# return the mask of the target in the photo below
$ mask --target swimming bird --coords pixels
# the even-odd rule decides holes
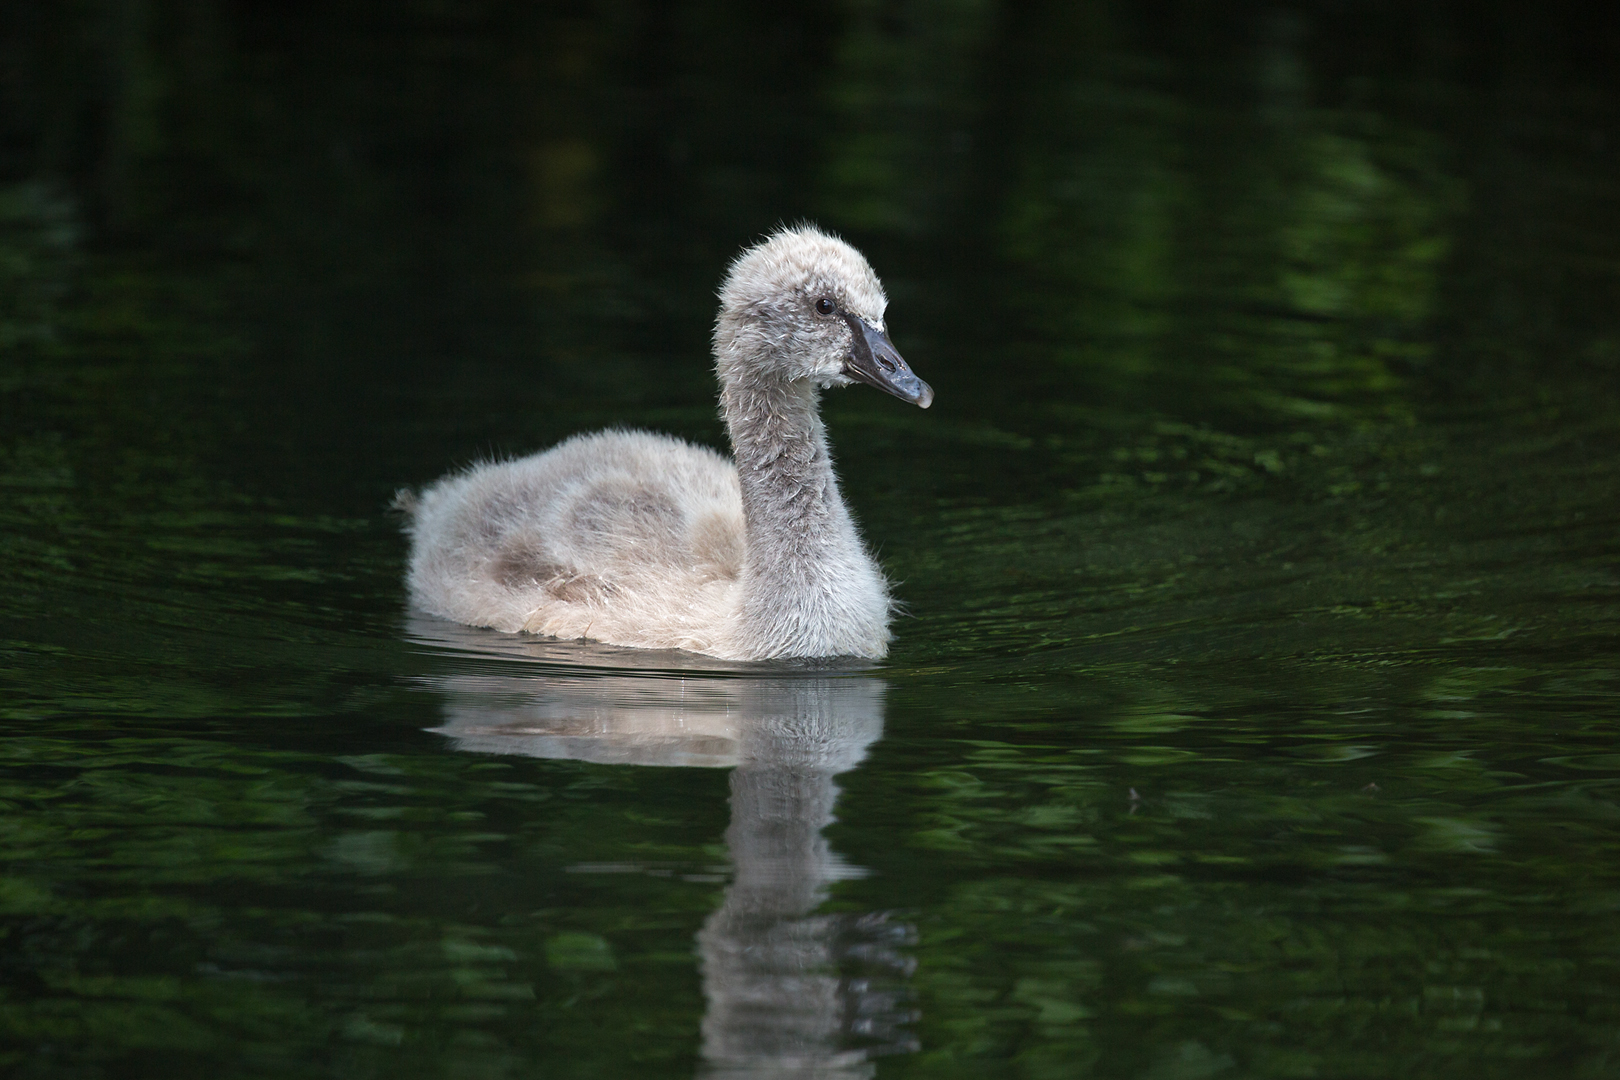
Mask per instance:
[[[887,300],[878,277],[855,247],[811,225],[782,228],[735,258],[723,282],[712,343],[722,411],[734,459],[670,436],[623,429],[580,435],[530,457],[479,464],[398,499],[412,541],[407,585],[413,604],[428,613],[471,625],[643,648],[678,648],[731,660],[887,655],[891,603],[886,578],[865,546],[839,489],[819,408],[821,390],[861,382],[927,409],[934,391],[913,373],[888,339],[884,319]]]

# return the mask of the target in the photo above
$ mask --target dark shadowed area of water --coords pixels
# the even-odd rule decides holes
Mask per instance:
[[[89,0],[0,7],[0,1072],[15,1077],[859,1078],[1620,1077],[1620,19],[1570,3],[1524,9],[1446,4],[910,0],[824,4]],[[640,425],[723,446],[707,352],[716,285],[730,257],[780,220],[835,228],[867,253],[888,287],[891,337],[938,397],[926,413],[861,387],[828,395],[825,411],[846,494],[906,608],[881,665],[744,665],[458,628],[407,611],[392,492],[486,456],[532,452],[581,429]]]

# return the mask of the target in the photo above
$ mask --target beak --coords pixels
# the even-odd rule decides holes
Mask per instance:
[[[848,376],[926,409],[933,401],[933,391],[927,384],[915,376],[883,332],[873,327],[857,316],[845,313],[844,317],[852,329],[850,356],[846,358],[844,370]]]

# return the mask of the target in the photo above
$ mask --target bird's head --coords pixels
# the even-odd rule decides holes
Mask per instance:
[[[721,305],[715,331],[716,366],[723,381],[771,379],[807,380],[825,388],[860,381],[927,409],[933,400],[932,388],[914,375],[887,337],[883,315],[888,301],[877,277],[861,253],[847,243],[808,224],[781,229],[735,259],[720,289]]]

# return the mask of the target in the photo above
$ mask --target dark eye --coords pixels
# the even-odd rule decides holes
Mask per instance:
[[[815,308],[818,313],[824,316],[832,315],[836,309],[836,305],[832,299],[825,297],[816,300]]]

